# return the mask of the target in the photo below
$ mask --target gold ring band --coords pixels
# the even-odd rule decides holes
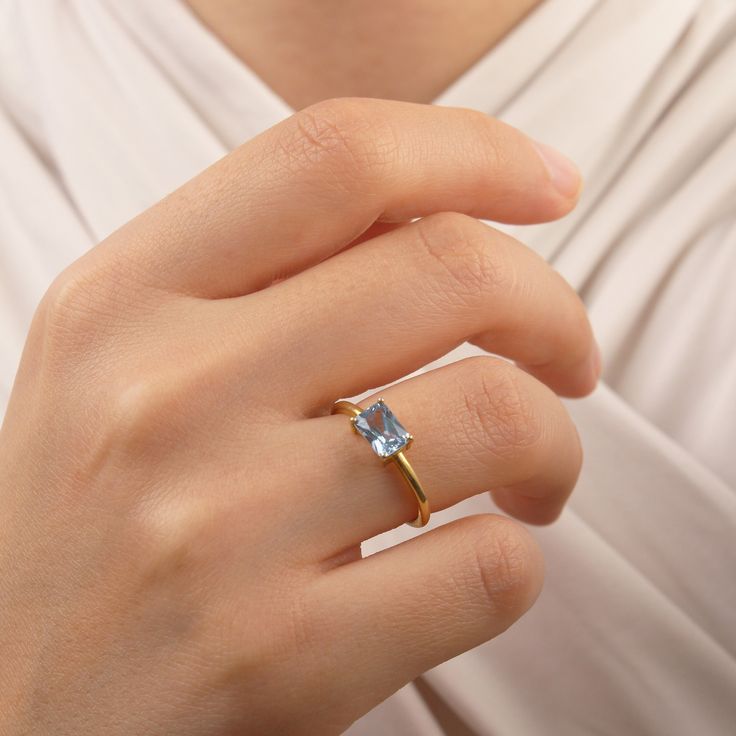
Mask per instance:
[[[413,441],[413,436],[408,433],[380,397],[375,403],[365,409],[349,401],[343,400],[336,401],[332,406],[331,414],[342,413],[351,417],[351,424],[354,432],[363,436],[370,442],[374,451],[386,463],[393,460],[416,499],[418,508],[418,515],[414,520],[406,523],[415,527],[421,527],[427,524],[430,514],[428,499],[414,470],[404,454]]]

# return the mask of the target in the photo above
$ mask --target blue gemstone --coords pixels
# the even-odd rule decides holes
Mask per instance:
[[[392,412],[380,398],[378,401],[367,408],[355,417],[354,425],[358,432],[369,441],[375,453],[383,458],[393,455],[408,445],[411,438],[410,434],[402,425]]]

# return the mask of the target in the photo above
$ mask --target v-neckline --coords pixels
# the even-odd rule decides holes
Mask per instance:
[[[560,15],[566,15],[568,19],[576,20],[584,16],[600,0],[573,0],[575,7],[569,8],[566,14],[562,13],[562,0],[544,0],[533,9],[495,44],[449,84],[428,104],[435,105],[472,107],[494,112],[494,100],[500,100],[505,96],[504,91],[509,85],[505,78],[509,57],[517,55],[513,52],[520,47],[519,39],[540,25],[551,25],[550,46],[556,45],[560,34],[556,32],[557,28],[571,26],[569,22],[560,23]],[[257,87],[287,116],[297,111],[249,65],[229,48],[196,14],[185,0],[175,0],[184,12],[199,29],[203,35],[209,37],[211,46],[217,45],[222,55],[229,57],[231,63],[250,79],[251,84]],[[533,67],[535,58],[543,58],[545,46],[533,48],[526,48],[527,60]],[[498,80],[497,90],[500,94],[493,94],[488,80]],[[478,97],[479,89],[491,95],[487,101]],[[518,62],[516,70],[518,76]]]

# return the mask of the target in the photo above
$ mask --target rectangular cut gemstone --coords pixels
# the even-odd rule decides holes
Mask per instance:
[[[354,420],[354,425],[358,432],[369,441],[375,453],[383,458],[389,457],[404,448],[409,442],[410,433],[406,430],[384,402],[380,400],[359,413]]]

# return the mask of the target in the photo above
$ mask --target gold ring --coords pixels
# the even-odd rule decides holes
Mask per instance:
[[[373,450],[386,463],[393,460],[416,498],[419,513],[413,521],[405,523],[415,527],[421,527],[427,524],[430,514],[429,503],[415,472],[404,454],[411,444],[414,438],[403,426],[380,397],[375,403],[365,409],[351,402],[344,400],[336,401],[333,405],[330,414],[342,413],[350,416],[353,431],[365,437],[370,443]]]

